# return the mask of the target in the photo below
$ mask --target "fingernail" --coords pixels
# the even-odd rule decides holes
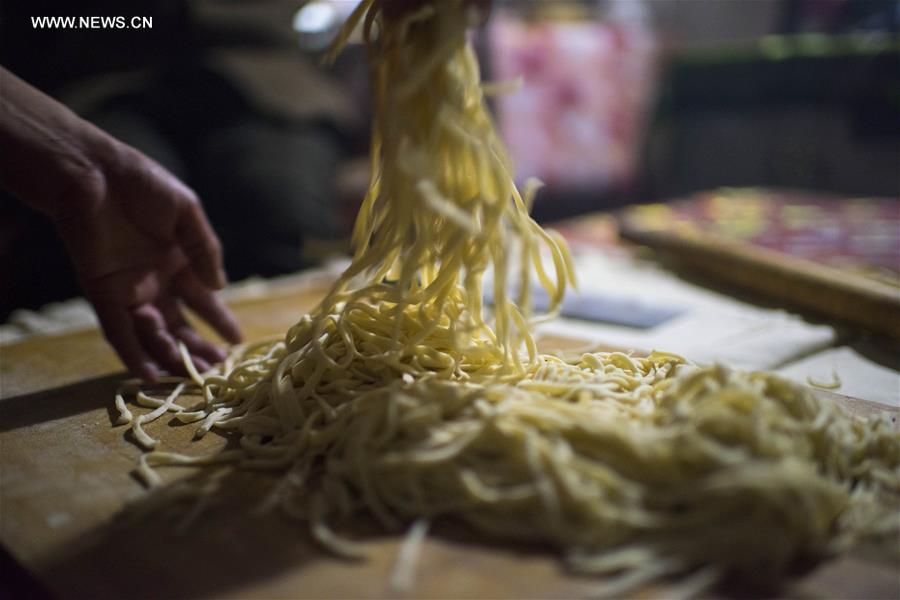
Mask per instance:
[[[227,352],[223,349],[218,347],[214,347],[215,351],[216,362],[220,362],[224,361],[227,356]]]

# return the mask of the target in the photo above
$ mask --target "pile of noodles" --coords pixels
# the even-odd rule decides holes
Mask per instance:
[[[423,2],[417,10],[386,18],[377,0],[362,3],[335,44],[338,51],[352,28],[362,26],[369,51],[375,107],[370,185],[355,226],[353,262],[321,303],[278,340],[239,349],[224,365],[183,385],[163,400],[138,393],[139,402],[156,410],[134,418],[117,399],[138,440],[151,451],[142,456],[139,472],[149,484],[160,482],[154,466],[231,461],[242,467],[284,472],[273,501],[311,524],[312,535],[337,553],[356,556],[360,547],[334,533],[330,526],[359,511],[373,515],[388,528],[445,516],[460,518],[491,537],[540,541],[560,549],[575,570],[618,574],[624,586],[695,569],[708,581],[732,571],[778,576],[799,561],[841,551],[859,539],[896,533],[900,438],[889,420],[854,417],[802,387],[767,374],[735,372],[721,366],[697,367],[665,352],[639,358],[621,353],[590,353],[568,360],[538,353],[530,332],[529,291],[535,283],[547,291],[554,311],[574,278],[566,245],[556,234],[542,230],[527,214],[535,186],[520,195],[486,107],[476,58],[466,37],[467,3],[451,0]],[[214,456],[187,456],[161,451],[142,426],[170,410],[182,422],[198,422],[198,436],[214,428],[236,438],[238,447]],[[198,387],[206,401],[193,409],[177,403],[180,391]],[[489,314],[483,306],[485,272],[491,273],[493,307]]]

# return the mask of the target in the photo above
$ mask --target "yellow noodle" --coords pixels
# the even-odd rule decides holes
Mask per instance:
[[[840,378],[836,371],[832,370],[832,380],[828,382],[818,380],[811,376],[807,376],[807,383],[811,386],[822,389],[831,390],[839,389],[841,387],[842,383]]]
[[[133,419],[133,415],[126,405],[121,391],[116,393],[115,400],[115,405],[118,415],[115,424],[118,425],[130,424]]]
[[[408,594],[412,589],[415,577],[415,570],[427,532],[429,525],[428,521],[424,519],[418,519],[413,523],[403,541],[390,577],[390,589],[397,594]]]

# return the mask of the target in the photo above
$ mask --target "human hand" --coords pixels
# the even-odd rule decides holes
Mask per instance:
[[[225,358],[223,351],[200,336],[182,314],[184,305],[194,311],[228,342],[240,342],[240,331],[232,314],[213,292],[226,284],[219,243],[195,194],[164,168],[137,151],[114,141],[100,158],[97,169],[91,171],[61,199],[58,210],[52,216],[71,257],[87,299],[93,304],[106,337],[131,372],[151,382],[158,378],[160,368],[179,373],[185,372],[177,343],[183,341],[200,371]]]
[[[183,341],[200,371],[225,357],[222,350],[200,337],[184,316],[183,307],[191,308],[229,342],[240,342],[240,331],[232,314],[213,292],[225,285],[220,245],[195,194],[160,165],[81,119],[70,110],[0,67],[3,92],[0,96],[0,182],[28,204],[48,215],[56,224],[70,254],[85,294],[94,306],[106,337],[130,371],[151,382],[158,378],[160,369],[181,373],[185,372],[176,343]]]

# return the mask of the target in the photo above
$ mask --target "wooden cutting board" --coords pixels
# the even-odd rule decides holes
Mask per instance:
[[[0,541],[35,577],[59,597],[155,598],[170,597],[265,598],[298,597],[378,598],[395,595],[388,582],[403,535],[383,533],[364,519],[350,527],[353,534],[362,538],[370,552],[366,561],[347,562],[323,553],[309,538],[304,525],[277,512],[253,514],[274,479],[255,473],[223,471],[215,501],[198,520],[181,532],[179,528],[195,504],[191,498],[177,499],[178,480],[207,478],[202,471],[172,468],[161,472],[170,484],[162,495],[149,495],[130,474],[141,451],[129,442],[124,427],[113,427],[112,397],[124,374],[96,331],[30,340],[0,349],[3,379],[0,406]],[[597,589],[598,580],[569,575],[555,556],[544,548],[491,544],[447,523],[428,536],[418,567],[411,597],[446,598],[519,598],[588,597]],[[898,597],[897,564],[876,556],[848,557],[829,562],[782,593],[790,597]],[[234,306],[249,338],[281,333],[321,295],[321,288],[291,290]],[[169,427],[161,420],[147,427],[168,449],[196,452],[221,448],[225,441],[214,434],[193,443],[190,427]],[[830,394],[829,398],[863,414],[880,409],[880,405]],[[641,597],[659,596],[665,589],[648,589]]]

